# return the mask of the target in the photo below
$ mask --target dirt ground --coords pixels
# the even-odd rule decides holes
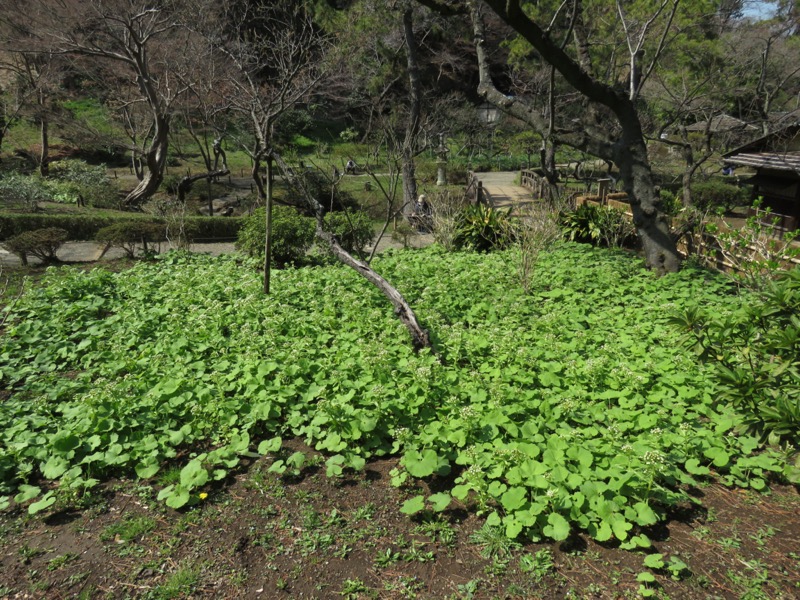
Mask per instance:
[[[647,569],[642,553],[622,550],[613,544],[599,544],[578,533],[563,543],[514,544],[499,531],[484,529],[472,506],[457,506],[440,515],[427,514],[413,519],[399,513],[400,504],[416,490],[392,488],[388,483],[395,460],[373,460],[362,473],[331,480],[318,468],[323,460],[296,440],[286,451],[303,449],[312,460],[297,478],[268,473],[272,458],[256,459],[187,510],[174,511],[155,499],[158,490],[172,475],[168,473],[158,482],[112,481],[70,507],[42,516],[30,516],[15,508],[0,515],[0,597],[18,599],[105,598],[348,598],[478,598],[636,598],[646,596],[681,599],[736,598],[800,598],[800,499],[796,489],[777,486],[766,496],[712,485],[695,491],[705,508],[686,506],[665,523],[646,530],[656,551],[685,564],[685,568]],[[645,584],[637,580],[649,575],[656,581]],[[434,479],[422,485],[437,488]]]

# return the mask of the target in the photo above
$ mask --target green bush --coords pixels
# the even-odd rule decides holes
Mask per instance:
[[[163,242],[167,240],[165,224],[161,223],[142,221],[121,222],[105,227],[98,231],[96,238],[97,241],[106,245],[106,250],[112,247],[118,247],[123,249],[128,257],[134,258],[137,248],[141,245],[145,253],[149,251],[148,244]]]
[[[326,229],[334,234],[342,247],[349,253],[358,252],[363,252],[372,241],[374,237],[374,231],[372,222],[368,214],[361,211],[355,212],[338,212],[328,213],[325,218]]]
[[[68,238],[68,232],[59,228],[46,228],[37,230],[25,232],[8,239],[3,244],[6,249],[19,257],[23,265],[28,265],[27,256],[37,256],[44,264],[57,262],[57,251]]]
[[[800,354],[800,266],[782,273],[759,294],[759,299],[745,304],[739,312],[724,317],[704,312],[700,307],[690,307],[672,318],[672,322],[684,328],[688,333],[691,344],[702,358],[715,364],[719,400],[728,402],[746,415],[745,425],[749,433],[756,433],[773,443],[788,443],[797,447],[800,442],[800,372],[797,367]]]
[[[693,204],[698,208],[702,210],[713,210],[719,208],[728,211],[736,207],[747,203],[747,195],[744,189],[728,183],[712,179],[702,182],[696,182],[691,185],[692,199]]]
[[[0,178],[0,204],[3,208],[16,209],[32,212],[38,210],[38,202],[50,199],[50,193],[43,180],[37,176],[27,176],[13,173]]]
[[[300,263],[304,258],[306,253],[313,243],[315,232],[315,224],[313,219],[303,216],[292,208],[283,206],[275,206],[273,210],[272,227],[272,263],[277,266],[284,266],[291,263]],[[239,231],[236,246],[238,250],[252,257],[263,259],[266,235],[265,218],[265,208],[258,208],[251,216],[244,219],[244,223]]]
[[[661,204],[661,210],[666,216],[675,217],[679,213],[682,207],[682,201],[680,196],[676,192],[666,189],[661,189],[659,193]]]
[[[94,166],[80,160],[68,160],[54,161],[49,165],[50,173],[49,187],[54,201],[92,206],[98,208],[117,208],[120,202],[118,189],[110,182],[105,165]]]
[[[206,243],[227,241],[232,242],[236,240],[240,230],[246,221],[246,217],[224,217],[193,216],[184,218],[186,223],[190,228],[192,233],[192,241],[196,243]]]
[[[508,247],[514,242],[514,224],[510,214],[510,209],[504,212],[481,204],[474,204],[466,207],[457,218],[453,240],[454,248],[482,252]]]
[[[586,203],[579,206],[573,211],[562,212],[559,218],[559,223],[564,231],[564,235],[568,240],[600,246],[615,247],[634,245],[636,239],[635,228],[623,212],[619,209]]]

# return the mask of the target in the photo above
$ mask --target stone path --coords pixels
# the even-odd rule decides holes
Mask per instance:
[[[122,258],[125,254],[120,248],[112,248],[100,259],[103,246],[93,242],[74,242],[67,242],[58,250],[58,258],[66,263],[94,262],[99,260],[106,261]],[[191,252],[206,253],[214,256],[236,252],[234,243],[206,243],[204,244],[192,244]],[[418,248],[424,247],[433,243],[433,236],[429,234],[416,234],[409,237],[409,247]],[[19,266],[20,262],[17,256],[0,247],[0,266]],[[391,238],[391,231],[387,232],[378,244],[378,252],[391,248],[402,248],[402,243]],[[163,243],[160,248],[161,253],[171,249],[169,243]],[[39,263],[38,259],[29,256],[29,264],[34,265]],[[372,249],[368,247],[367,254]]]

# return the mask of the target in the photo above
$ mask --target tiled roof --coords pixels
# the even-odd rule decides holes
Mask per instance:
[[[728,164],[732,164],[752,167],[757,168],[766,168],[783,171],[790,171],[800,174],[800,152],[764,152],[762,153],[741,153],[725,157],[724,162]]]

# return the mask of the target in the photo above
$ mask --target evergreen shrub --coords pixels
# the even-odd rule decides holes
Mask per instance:
[[[277,266],[284,266],[291,263],[300,263],[313,242],[315,231],[314,219],[303,216],[291,207],[274,206],[272,217],[272,263]],[[263,260],[266,236],[265,215],[264,207],[254,210],[253,215],[244,219],[243,225],[239,231],[236,246],[238,250],[249,256]]]

